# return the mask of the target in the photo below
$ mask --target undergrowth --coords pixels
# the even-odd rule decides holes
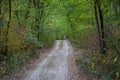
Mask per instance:
[[[14,76],[14,73],[19,72],[22,68],[23,64],[24,65],[31,60],[37,58],[38,54],[36,51],[37,51],[37,48],[33,50],[24,51],[24,50],[17,51],[9,52],[10,55],[6,56],[8,57],[2,56],[3,58],[2,62],[1,60],[0,69],[0,77],[2,77],[6,79],[10,78],[13,74]]]
[[[120,80],[120,66],[119,68],[120,64],[118,57],[115,56],[115,55],[111,54],[104,56],[100,54],[96,54],[95,51],[90,50],[88,51],[84,51],[83,54],[83,58],[81,59],[77,59],[76,62],[79,66],[80,65],[82,64],[82,66],[87,72],[88,70],[88,73],[92,75],[92,76],[97,78],[99,80]],[[112,55],[112,57],[110,56]]]

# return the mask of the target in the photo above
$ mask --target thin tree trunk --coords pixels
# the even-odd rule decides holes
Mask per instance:
[[[25,16],[26,21],[27,20],[29,16],[29,12],[31,4],[31,0],[27,0],[27,8],[26,11],[27,9]]]
[[[6,37],[5,43],[6,42],[5,46],[5,50],[4,55],[6,55],[7,57],[8,53],[8,39],[9,31],[11,20],[11,0],[9,0],[9,19],[7,24]]]
[[[99,43],[100,49],[100,53],[102,48],[101,37],[101,31],[100,33],[101,29],[99,23],[98,13],[97,8],[97,2],[98,1],[94,0],[94,12],[96,23],[96,24],[98,31]]]
[[[0,0],[0,18],[1,20],[2,8],[2,0]]]
[[[39,6],[40,2],[37,0],[36,0],[35,5],[35,30],[37,30],[37,35],[36,35],[38,42],[39,40],[39,31],[38,33],[39,29],[39,14],[40,16],[39,11]]]
[[[35,28],[33,29],[37,30],[37,32],[36,36],[39,42],[40,34],[40,30],[39,32],[41,25],[43,13],[43,7],[44,3],[39,1],[40,0],[34,0],[33,3],[34,3],[35,11]]]
[[[39,17],[38,15],[39,19],[39,22],[38,20],[39,26],[38,30],[39,29],[41,29],[41,26],[43,17],[43,13],[44,11],[43,10],[44,6],[43,8],[44,3],[42,2],[39,3],[39,9],[38,7],[39,12],[38,10]],[[39,40],[41,32],[39,32],[38,35],[38,40]]]
[[[100,21],[101,26],[100,24],[101,30],[101,37],[102,41],[101,39],[102,43],[102,49],[101,54],[106,54],[106,50],[107,48],[106,47],[105,34],[104,22],[103,15],[101,9],[101,5],[102,4],[98,3],[98,9]]]
[[[21,28],[21,22],[18,20],[20,20],[19,16],[19,12],[17,11],[16,10],[15,14],[18,21],[19,28],[20,26]]]
[[[0,0],[0,28],[2,25],[2,0]],[[1,28],[0,30],[0,35],[1,33]]]

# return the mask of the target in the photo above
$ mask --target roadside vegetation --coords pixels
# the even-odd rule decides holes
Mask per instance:
[[[9,78],[11,75],[20,70],[22,65],[23,65],[32,59],[36,58],[37,54],[38,56],[37,50],[40,49],[44,49],[49,48],[54,45],[55,40],[66,39],[68,39],[77,50],[83,49],[83,59],[76,59],[77,64],[80,65],[82,64],[84,69],[88,71],[88,73],[95,77],[99,80],[119,80],[120,78],[120,0],[65,0],[0,0],[0,77],[5,77]]]

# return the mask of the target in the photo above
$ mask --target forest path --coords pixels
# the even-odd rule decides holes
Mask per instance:
[[[68,63],[69,65],[68,60],[68,56],[70,52],[69,53],[70,49],[69,51],[69,45],[67,40],[57,40],[55,44],[54,48],[50,54],[49,52],[49,55],[37,65],[38,67],[34,70],[33,70],[31,74],[24,79],[27,80],[69,80],[69,75],[67,74],[69,74],[68,70],[69,66]]]

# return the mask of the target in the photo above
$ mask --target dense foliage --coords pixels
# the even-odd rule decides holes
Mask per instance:
[[[97,69],[102,69],[98,71],[101,80],[119,79],[120,77],[120,67],[119,69],[120,63],[120,20],[120,0],[66,0],[0,0],[0,77],[4,75],[9,75],[17,70],[19,70],[22,65],[29,60],[37,55],[39,53],[36,53],[37,49],[47,48],[52,46],[55,40],[60,39],[66,39],[70,40],[72,44],[80,49],[91,50],[92,50],[90,54],[92,55],[92,57],[88,56],[90,57],[90,61],[88,66],[92,65],[90,69],[92,68]],[[103,68],[106,72],[100,72]],[[97,64],[96,66],[94,65]]]

